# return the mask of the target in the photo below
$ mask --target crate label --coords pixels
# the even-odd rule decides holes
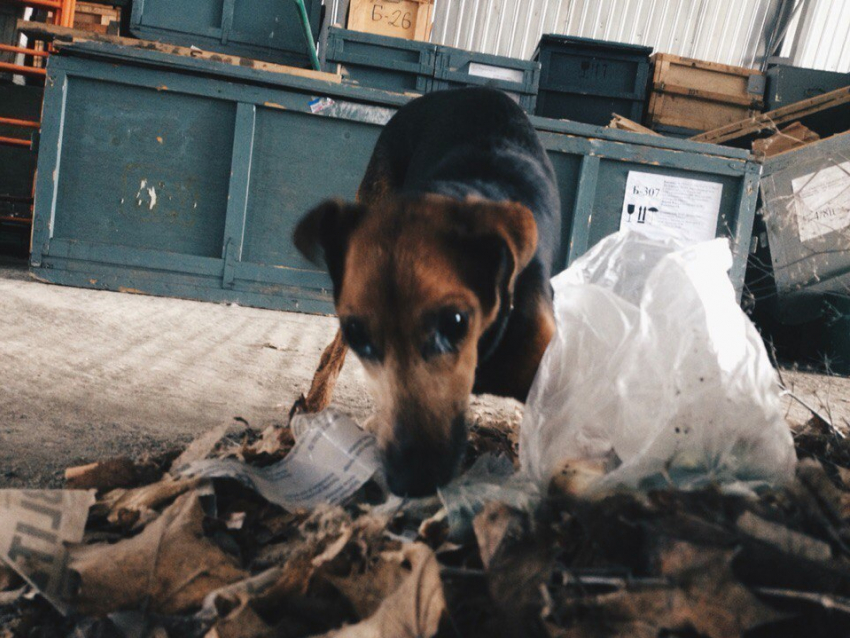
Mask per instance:
[[[473,76],[482,77],[503,81],[519,83],[523,83],[524,74],[521,69],[513,69],[484,64],[473,62],[469,64],[468,74]]]
[[[716,238],[723,184],[698,180],[632,171],[628,175],[619,229],[648,227],[666,229],[687,244],[694,244]]]
[[[828,167],[792,180],[792,188],[798,228],[801,241],[809,241],[837,231],[841,231],[850,227],[850,161]]]

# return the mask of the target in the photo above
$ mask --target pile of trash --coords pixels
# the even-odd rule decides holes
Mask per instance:
[[[430,499],[403,499],[387,493],[374,440],[346,416],[331,411],[303,415],[259,433],[248,428],[216,428],[183,450],[147,459],[118,458],[66,470],[66,490],[0,490],[0,637],[151,638],[254,638],[324,636],[345,638],[695,636],[835,636],[850,633],[850,441],[819,416],[790,429],[780,413],[775,375],[754,329],[742,316],[725,272],[730,256],[721,241],[687,247],[625,233],[605,240],[554,281],[558,333],[544,358],[518,430],[510,424],[473,422],[464,473]]]

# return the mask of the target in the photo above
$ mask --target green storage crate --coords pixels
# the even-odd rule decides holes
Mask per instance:
[[[479,53],[438,45],[433,90],[441,90],[464,87],[486,86],[502,90],[515,99],[526,112],[534,114],[540,78],[540,63],[502,56]]]
[[[767,70],[767,88],[765,98],[766,110],[770,111],[821,95],[850,85],[850,73],[841,73],[783,65],[777,65]],[[808,127],[816,131],[822,138],[846,131],[848,121],[850,121],[850,104],[846,104],[806,117],[803,122]]]
[[[650,69],[651,47],[632,45],[577,37],[548,34],[542,37],[533,58],[541,63],[540,86],[535,113],[540,116],[556,119],[564,119],[600,125],[608,125],[614,112],[638,123],[642,121]]]
[[[297,5],[291,0],[133,0],[130,24],[130,32],[139,38],[187,47],[194,46],[211,51],[281,64],[306,67],[310,65],[310,55]],[[321,0],[304,0],[311,32],[315,41],[318,36],[322,5]]]
[[[394,93],[104,43],[76,43],[51,58],[45,97],[30,267],[39,278],[53,283],[321,313],[333,312],[330,277],[303,258],[291,242],[292,231],[303,214],[327,196],[353,199],[383,124],[409,97]],[[635,173],[663,178],[698,180],[723,189],[712,212],[710,235],[731,237],[735,262],[730,276],[740,291],[754,213],[759,168],[744,151],[542,118],[531,118],[554,165],[562,206],[561,252],[555,269],[563,268],[620,226],[630,180]]]
[[[435,69],[437,46],[429,43],[371,34],[335,27],[331,27],[328,32],[326,59],[326,70],[333,72],[339,64],[345,80],[356,85],[400,93],[414,93],[423,94],[431,91]]]
[[[768,158],[764,163],[761,184],[761,191],[771,258],[776,285],[779,320],[787,324],[800,324],[818,319],[821,312],[820,301],[825,294],[846,294],[850,289],[850,180],[850,131]]]

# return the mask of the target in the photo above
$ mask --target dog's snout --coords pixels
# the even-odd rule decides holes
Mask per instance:
[[[419,497],[430,495],[450,481],[455,474],[465,450],[465,422],[461,416],[453,422],[449,436],[435,440],[415,436],[415,432],[401,425],[396,427],[397,435],[384,449],[384,457],[388,486],[393,493],[400,496]]]

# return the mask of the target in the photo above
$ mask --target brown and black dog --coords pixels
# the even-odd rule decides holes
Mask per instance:
[[[358,193],[358,204],[326,201],[305,216],[295,231],[295,244],[309,259],[326,264],[333,282],[335,303],[345,344],[359,357],[372,384],[378,412],[373,426],[383,455],[389,486],[395,494],[417,496],[429,494],[452,478],[460,463],[466,444],[465,413],[471,393],[487,393],[525,399],[554,327],[549,279],[560,241],[560,206],[554,171],[534,129],[523,111],[506,95],[493,89],[461,89],[428,94],[401,108],[382,131]]]

